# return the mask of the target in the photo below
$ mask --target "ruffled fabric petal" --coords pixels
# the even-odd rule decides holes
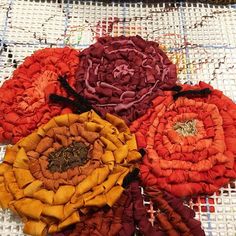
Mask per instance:
[[[73,114],[66,114],[55,117],[47,123],[31,134],[21,140],[13,146],[8,146],[4,160],[0,165],[0,206],[4,209],[9,208],[19,215],[25,223],[24,232],[31,235],[39,236],[60,231],[70,225],[81,221],[80,215],[84,215],[91,208],[99,208],[106,205],[112,207],[122,194],[123,190],[122,184],[125,177],[135,166],[135,162],[141,158],[141,154],[136,150],[137,146],[135,140],[135,136],[131,134],[125,123],[119,118],[112,115],[108,114],[105,121],[93,111],[90,111],[79,115]],[[99,127],[95,132],[94,127]]]
[[[140,187],[138,182],[132,182],[128,188],[123,193],[119,200],[114,204],[112,208],[104,208],[98,211],[89,213],[81,219],[81,221],[72,227],[66,229],[60,233],[57,233],[52,236],[74,236],[79,235],[84,236],[97,235],[101,236],[105,235],[112,236],[131,236],[135,233],[139,235],[150,236],[159,236],[174,235],[178,236],[182,235],[189,236],[204,236],[205,234],[201,227],[201,223],[194,218],[195,214],[193,210],[186,206],[184,206],[181,200],[167,193],[159,191],[155,188],[150,188],[145,191],[145,198],[149,197],[151,200],[154,208],[151,214],[148,214],[147,209],[144,205]],[[156,220],[153,226],[149,219],[150,215],[152,220],[156,219]]]
[[[67,76],[70,85],[74,87],[75,81],[75,70],[77,69],[79,62],[79,53],[77,50],[66,47],[67,48],[48,48],[39,50],[25,59],[23,63],[14,71],[12,78],[6,81],[0,89],[0,143],[5,142],[15,143],[32,132],[41,125],[46,123],[54,116],[61,114],[70,112],[70,109],[64,109],[59,106],[50,103],[48,98],[51,93],[56,93],[60,95],[65,95],[65,94],[58,81],[58,76]]]
[[[156,96],[162,94],[162,90],[170,88],[175,85],[177,78],[176,66],[169,60],[167,56],[160,48],[158,43],[150,41],[146,41],[139,36],[133,36],[129,37],[121,36],[119,37],[105,37],[99,38],[97,42],[81,52],[80,57],[80,62],[77,73],[76,88],[79,93],[89,100],[96,109],[104,115],[107,113],[116,114],[123,118],[128,124],[144,114],[150,103]]]
[[[212,194],[221,187],[229,182],[232,178],[236,178],[236,164],[235,160],[236,152],[234,144],[236,140],[236,105],[231,100],[218,90],[214,89],[206,83],[200,82],[199,85],[193,86],[187,84],[183,85],[183,91],[208,89],[212,92],[206,96],[179,97],[177,100],[173,99],[173,92],[167,92],[153,100],[151,108],[147,111],[145,115],[133,122],[130,129],[135,132],[137,141],[139,148],[146,148],[146,154],[140,167],[142,181],[145,186],[156,186],[173,194],[181,197],[199,194]]]

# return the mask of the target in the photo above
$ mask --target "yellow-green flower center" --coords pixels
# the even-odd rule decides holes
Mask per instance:
[[[183,136],[192,136],[196,134],[197,133],[196,126],[196,120],[186,120],[188,121],[180,122],[176,122],[173,128],[174,128],[175,131]]]

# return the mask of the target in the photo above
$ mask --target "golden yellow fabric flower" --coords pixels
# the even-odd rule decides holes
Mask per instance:
[[[94,111],[90,111],[80,115],[72,114],[67,114],[55,117],[46,124],[13,146],[8,146],[6,152],[3,163],[0,166],[0,204],[3,209],[9,208],[21,216],[25,223],[24,232],[31,235],[39,236],[59,231],[69,225],[80,221],[80,212],[86,213],[87,207],[100,207],[106,205],[112,206],[121,195],[123,191],[122,185],[124,177],[132,170],[134,161],[138,160],[141,156],[137,150],[135,136],[131,134],[123,120],[110,114],[106,114],[106,120],[101,119]]]

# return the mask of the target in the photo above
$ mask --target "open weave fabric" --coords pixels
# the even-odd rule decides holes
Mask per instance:
[[[111,206],[119,199],[123,191],[122,185],[124,178],[129,172],[133,170],[134,162],[140,159],[142,155],[135,149],[137,148],[135,136],[131,134],[124,121],[117,117],[109,114],[106,115],[106,120],[102,119],[93,111],[89,111],[80,115],[70,114],[65,114],[54,118],[34,132],[21,140],[13,146],[8,146],[6,152],[3,163],[0,166],[0,205],[3,209],[8,208],[19,214],[25,223],[24,228],[24,232],[31,235],[44,235],[59,231],[69,225],[80,221],[80,214],[82,211],[85,215],[88,207],[102,207],[106,205]]]
[[[141,166],[141,177],[145,186],[156,186],[169,192],[177,196],[185,196],[199,194],[211,194],[230,181],[230,179],[236,177],[236,164],[235,160],[236,152],[236,105],[220,91],[213,88],[209,85],[200,81],[199,85],[194,86],[188,85],[183,85],[183,91],[173,96],[173,92],[164,92],[165,96],[160,96],[153,100],[151,108],[147,111],[145,115],[134,122],[131,126],[131,131],[135,132],[139,148],[146,148],[146,153]]]
[[[12,78],[6,81],[0,89],[0,143],[8,141],[8,142],[15,143],[29,134],[38,127],[48,121],[54,116],[71,111],[68,109],[63,109],[56,105],[49,104],[48,96],[52,93],[56,93],[61,95],[65,94],[58,83],[58,76],[67,76],[70,85],[74,86],[75,78],[75,70],[79,64],[78,51],[67,47],[65,48],[49,48],[38,50],[32,55],[26,58],[22,64],[14,71]]]
[[[143,203],[143,198],[138,182],[132,182],[128,189],[124,191],[120,199],[116,202],[112,208],[104,208],[96,212],[89,214],[72,228],[66,230],[60,233],[57,233],[53,236],[74,236],[78,235],[85,236],[89,236],[93,235],[100,236],[132,236],[135,232],[139,235],[150,236],[163,236],[167,235],[176,236],[205,236],[204,232],[201,228],[201,223],[194,219],[195,214],[193,210],[186,206],[184,206],[181,200],[166,193],[160,191],[155,188],[148,189],[147,193],[152,199],[156,211],[155,216],[157,221],[153,227],[148,218],[147,210]]]
[[[80,61],[76,78],[76,88],[78,93],[88,99],[95,108],[104,115],[108,112],[113,114],[117,114],[125,120],[127,124],[144,114],[150,103],[157,95],[162,93],[161,89],[168,89],[175,85],[177,78],[176,66],[170,61],[165,53],[161,50],[157,42],[146,41],[139,36],[135,36],[129,37],[121,36],[119,37],[103,37],[98,39],[98,42],[83,50],[80,55]]]

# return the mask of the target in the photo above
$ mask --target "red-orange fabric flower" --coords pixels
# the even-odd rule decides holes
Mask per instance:
[[[187,95],[189,90],[194,90],[195,92],[190,91],[193,95],[197,90],[206,90],[212,92],[205,96],[180,97],[174,100],[171,92],[165,92],[165,96],[160,96],[153,100],[152,106],[145,115],[134,122],[131,126],[131,131],[135,132],[139,147],[146,148],[147,153],[144,158],[141,168],[141,176],[144,184],[150,186],[157,186],[170,192],[177,196],[185,196],[199,194],[211,194],[227,183],[232,178],[236,178],[236,164],[235,160],[236,152],[236,105],[220,91],[213,88],[209,85],[200,81],[199,85],[193,86],[187,85],[183,85],[183,93]]]
[[[67,48],[48,48],[36,51],[34,54],[26,58],[24,62],[15,70],[11,79],[6,81],[0,89],[0,143],[6,141],[14,143],[26,136],[38,127],[50,120],[53,116],[70,111],[67,109],[63,109],[59,106],[49,104],[48,97],[51,93],[56,93],[61,95],[65,94],[57,81],[58,77],[66,75],[71,86],[74,86],[75,76],[75,70],[78,66],[79,60],[78,56],[79,54],[77,50],[66,47]]]

